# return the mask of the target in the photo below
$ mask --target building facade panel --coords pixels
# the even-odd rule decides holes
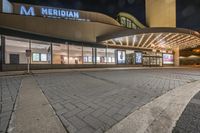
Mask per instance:
[[[145,1],[146,7],[146,22],[149,27],[176,27],[176,0],[147,0]]]
[[[0,19],[5,21],[0,21],[0,26],[3,27],[9,27],[9,28],[27,32],[39,34],[48,36],[61,38],[64,39],[81,41],[88,42],[96,42],[96,36],[97,36],[113,32],[122,30],[124,29],[123,27],[110,25],[96,22],[87,22],[68,20],[69,21],[63,20],[62,20],[47,18],[38,17],[24,16],[0,13]]]

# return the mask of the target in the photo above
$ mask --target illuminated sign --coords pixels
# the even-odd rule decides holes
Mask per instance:
[[[119,50],[117,54],[118,54],[118,64],[124,64],[125,62],[125,51]]]
[[[79,12],[70,10],[59,9],[51,8],[42,7],[41,10],[41,15],[44,16],[52,16],[66,18],[74,18],[78,19],[79,17]]]
[[[80,17],[80,15],[78,11],[71,10],[61,9],[46,7],[42,7],[38,9],[40,10],[40,14],[38,14],[38,16],[51,17],[59,18],[63,18],[67,19],[70,18],[75,19],[79,19]],[[32,6],[26,7],[23,5],[21,5],[20,8],[20,15],[32,16],[36,16],[35,8]]]
[[[35,12],[33,7],[29,7],[29,9],[26,9],[26,7],[22,5],[20,8],[20,15],[33,16],[35,16]]]
[[[135,63],[137,64],[141,64],[142,62],[142,53],[140,52],[136,52],[135,55]]]
[[[172,64],[170,65],[174,64],[174,61],[173,54],[163,54],[163,64],[169,64],[167,65]]]

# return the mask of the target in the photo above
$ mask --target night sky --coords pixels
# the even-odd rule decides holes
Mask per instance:
[[[121,11],[130,13],[134,16],[141,22],[145,25],[145,0],[10,0],[8,1],[15,2],[24,3],[40,5],[49,6],[59,7],[73,9],[92,11],[100,12],[108,15],[116,19],[116,15]],[[200,31],[200,0],[177,0],[177,27],[184,28],[188,28]]]

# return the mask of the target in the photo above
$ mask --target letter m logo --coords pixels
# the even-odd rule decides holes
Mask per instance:
[[[35,12],[33,7],[29,7],[27,10],[26,7],[22,5],[20,8],[20,15],[33,16],[35,16]]]

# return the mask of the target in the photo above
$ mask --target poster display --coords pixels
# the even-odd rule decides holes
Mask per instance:
[[[41,54],[41,61],[47,61],[47,54]]]
[[[123,51],[119,50],[118,53],[118,64],[125,64],[125,51]]]
[[[173,64],[174,64],[174,61],[173,54],[163,54],[163,64],[170,64],[168,65]]]
[[[140,52],[135,52],[135,63],[137,64],[141,64],[142,62],[142,53]]]
[[[33,61],[40,61],[40,54],[38,53],[33,53],[32,58]]]

